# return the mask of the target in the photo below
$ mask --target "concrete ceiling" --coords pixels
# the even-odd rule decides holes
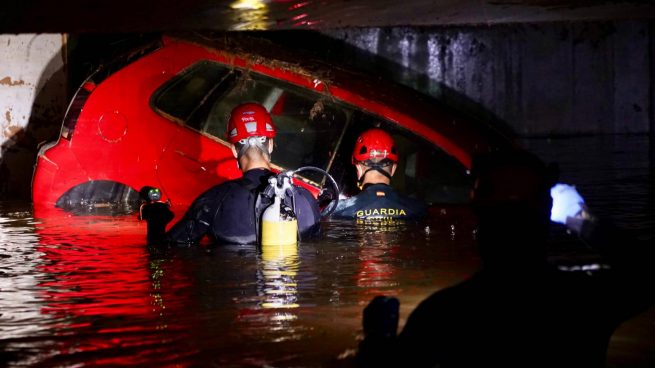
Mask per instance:
[[[455,25],[487,25],[509,23],[635,19],[655,19],[655,0],[624,0],[604,1],[582,0],[341,0],[98,0],[4,0],[0,15],[0,33],[49,32],[134,32],[188,30],[233,30],[311,28],[321,29],[347,27]]]

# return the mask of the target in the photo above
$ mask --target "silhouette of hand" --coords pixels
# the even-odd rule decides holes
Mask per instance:
[[[376,296],[368,305],[364,310],[363,315],[363,328],[365,337],[371,339],[390,339],[395,338],[397,331],[399,315],[399,299],[392,297],[380,296]]]
[[[574,217],[580,213],[583,210],[584,200],[577,191],[574,186],[565,184],[559,184],[559,183],[551,188],[551,196],[553,200],[553,203],[551,211],[551,221],[562,224],[566,224],[567,217]]]
[[[381,295],[374,298],[363,311],[363,323],[364,339],[360,342],[357,357],[357,366],[366,367],[396,367],[389,358],[394,358],[390,354],[394,351],[399,317],[399,301],[397,298],[384,296]]]

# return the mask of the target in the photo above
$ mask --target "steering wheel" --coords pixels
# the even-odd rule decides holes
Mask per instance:
[[[320,192],[317,198],[319,207],[323,209],[321,212],[321,217],[327,217],[332,214],[337,207],[339,199],[339,189],[337,184],[333,177],[329,173],[322,169],[311,166],[304,166],[293,171],[294,174],[303,171],[313,171],[325,175],[330,185],[329,187],[322,187]]]

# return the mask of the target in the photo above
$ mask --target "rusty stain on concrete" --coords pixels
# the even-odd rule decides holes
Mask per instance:
[[[9,76],[3,77],[5,78],[0,79],[0,85],[13,86],[20,86],[28,84],[24,81],[22,80],[13,81],[11,77]]]
[[[63,68],[66,68],[68,65],[68,52],[66,52],[63,50],[68,50],[68,34],[65,33],[61,35],[62,44],[61,49],[65,52],[61,53],[63,65]]]
[[[5,114],[6,120],[9,123],[11,123],[11,110],[7,110]]]
[[[2,132],[3,137],[8,139],[13,137],[17,134],[21,132],[23,129],[22,127],[15,125],[8,125]]]

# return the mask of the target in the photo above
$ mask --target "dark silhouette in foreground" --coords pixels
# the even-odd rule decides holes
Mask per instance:
[[[600,255],[609,268],[592,273],[559,271],[547,263],[546,244],[552,205],[550,190],[556,180],[554,172],[535,157],[525,152],[491,153],[474,159],[472,171],[476,180],[472,195],[472,205],[479,218],[478,241],[483,267],[477,274],[457,285],[438,291],[419,304],[409,317],[401,333],[396,337],[398,305],[394,298],[376,297],[364,311],[364,339],[361,343],[357,358],[361,366],[454,367],[543,367],[604,367],[609,338],[621,323],[647,308],[654,301],[652,253],[647,244],[631,239],[610,224],[591,216],[573,187],[564,185],[554,187],[553,220],[564,224]],[[562,210],[556,217],[555,209]]]

